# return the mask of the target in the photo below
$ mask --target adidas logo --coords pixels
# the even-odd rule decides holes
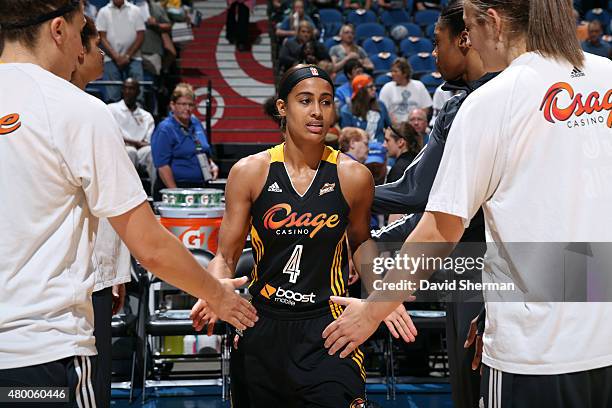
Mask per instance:
[[[585,77],[584,71],[583,73],[579,68],[575,67],[574,67],[571,73],[571,78]]]
[[[277,182],[275,182],[271,185],[270,185],[267,191],[270,192],[282,193],[282,189],[278,186]]]

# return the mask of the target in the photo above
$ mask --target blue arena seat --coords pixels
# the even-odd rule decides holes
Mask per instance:
[[[377,23],[365,23],[360,25],[355,28],[355,37],[359,43],[368,38],[375,36],[385,36],[386,34],[385,28],[381,25]]]
[[[327,49],[328,50],[335,45],[339,44],[341,40],[342,39],[338,36],[334,36],[334,37],[327,38],[324,40],[324,44]]]
[[[374,73],[376,74],[389,72],[394,61],[396,60],[397,56],[396,54],[387,52],[383,52],[378,54],[369,57],[372,62],[374,66]]]
[[[432,96],[435,91],[444,81],[440,73],[438,72],[432,72],[421,76],[420,80],[425,86]]]
[[[585,20],[590,21],[599,20],[602,25],[604,33],[608,33],[610,30],[610,23],[611,19],[610,12],[601,8],[595,8],[586,12],[585,16]]]
[[[390,38],[386,37],[379,37],[375,36],[367,39],[363,42],[362,46],[368,55],[377,54],[381,52],[385,52],[396,53],[396,46],[394,42]]]
[[[420,53],[409,57],[408,60],[413,69],[413,73],[416,77],[426,73],[436,71],[437,67],[436,66],[434,57],[429,53]]]
[[[332,22],[328,23],[324,23],[320,24],[322,25],[321,35],[323,39],[324,40],[338,35],[343,23],[339,22]]]
[[[347,22],[354,25],[356,27],[362,24],[371,23],[377,23],[377,16],[373,11],[369,10],[352,10],[347,16]]]
[[[344,18],[341,12],[335,9],[331,8],[326,8],[324,9],[320,9],[319,12],[320,19],[321,23],[330,23],[337,22],[342,23],[344,22]]]
[[[426,26],[431,24],[435,24],[440,14],[439,10],[433,10],[421,10],[416,12],[414,17],[414,21],[417,25],[422,26]]]
[[[345,72],[338,72],[336,76],[334,82],[335,85],[338,86],[342,85],[348,81],[348,79],[344,73]]]
[[[388,73],[381,74],[377,76],[376,75],[375,81],[374,81],[377,88],[378,89],[382,88],[383,85],[393,80],[392,79],[390,72],[386,72]]]
[[[410,15],[403,9],[397,9],[393,10],[385,11],[382,13],[381,20],[387,29],[389,29],[394,26],[401,23],[410,23]]]
[[[407,58],[413,55],[420,53],[431,53],[433,50],[433,46],[432,41],[426,38],[413,37],[409,37],[401,41],[399,48],[401,55]]]
[[[425,36],[428,38],[433,40],[434,38],[435,24],[431,24],[427,26],[425,30]]]

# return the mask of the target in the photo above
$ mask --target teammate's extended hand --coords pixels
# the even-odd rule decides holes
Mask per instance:
[[[337,304],[347,306],[340,317],[325,328],[323,332],[323,338],[326,338],[325,347],[329,349],[329,354],[332,355],[342,349],[344,350],[340,353],[340,358],[344,358],[350,355],[355,349],[372,335],[378,327],[380,322],[376,321],[369,316],[367,312],[367,303],[360,300],[360,299],[332,296],[330,300]]]
[[[397,339],[401,336],[406,343],[414,342],[417,335],[417,330],[403,304],[401,304],[390,314],[384,320],[385,323],[393,337]]]
[[[255,323],[258,319],[256,310],[251,303],[239,296],[234,290],[244,285],[249,281],[246,277],[232,279],[220,279],[221,286],[222,290],[215,296],[207,300],[209,308],[221,319],[229,323],[240,330],[244,330],[248,327],[253,327]]]
[[[213,335],[214,326],[218,318],[212,311],[204,299],[199,299],[196,303],[192,308],[189,316],[192,321],[192,325],[196,331],[201,331],[207,324],[207,335]]]
[[[477,370],[480,366],[483,346],[482,335],[478,333],[478,322],[480,316],[476,316],[470,323],[470,327],[467,338],[464,344],[464,348],[468,348],[475,342],[475,351],[471,366],[472,370]],[[480,373],[482,374],[482,367],[480,367]]]

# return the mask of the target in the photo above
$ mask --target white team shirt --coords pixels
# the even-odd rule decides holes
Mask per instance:
[[[154,119],[150,113],[139,107],[132,111],[128,108],[123,100],[118,102],[109,104],[108,106],[116,121],[117,121],[125,139],[132,141],[142,142],[144,141],[150,143],[155,126]]]
[[[13,114],[19,115],[18,120],[7,128],[5,119],[0,129],[0,252],[0,369],[37,365],[75,355],[96,355],[93,331],[93,314],[91,295],[94,284],[92,250],[99,218],[121,215],[141,204],[147,198],[134,167],[127,156],[119,128],[104,104],[66,81],[33,64],[2,64],[0,68],[0,118]]]
[[[558,254],[549,258],[536,254],[537,259],[512,254],[514,243],[538,243],[532,247],[543,248],[545,243],[582,242],[612,242],[612,136],[610,108],[612,61],[587,54],[584,68],[579,70],[566,63],[544,58],[532,51],[515,59],[506,70],[470,95],[460,109],[453,123],[438,172],[428,201],[427,210],[448,213],[462,218],[466,226],[482,204],[485,216],[487,242],[495,242],[498,251],[487,251],[483,281],[506,281],[509,275],[513,282],[537,283],[543,270],[554,271],[559,261]],[[484,338],[483,362],[493,368],[510,373],[548,375],[581,371],[612,365],[612,326],[608,322],[612,312],[612,303],[492,302],[505,296],[499,292],[486,299],[487,316]],[[582,102],[599,108],[589,114],[578,107],[568,110],[579,93]]]
[[[429,123],[429,127],[433,127],[440,111],[444,105],[451,97],[455,95],[455,93],[451,91],[446,91],[442,89],[443,85],[438,86],[435,91],[432,100],[433,98],[432,106],[433,110],[432,114],[432,118]]]
[[[396,123],[407,121],[411,110],[418,108],[426,109],[432,106],[432,99],[423,83],[418,80],[411,79],[407,85],[403,86],[399,86],[393,81],[386,83],[380,91],[379,98],[386,106],[392,121]]]
[[[137,31],[145,31],[145,21],[139,8],[127,1],[124,4],[121,8],[117,8],[111,0],[107,5],[101,8],[98,13],[96,20],[96,26],[99,31],[106,32],[107,39],[114,50],[121,54],[126,53],[136,39]],[[139,49],[132,57],[136,60],[141,60],[141,51]],[[105,55],[104,61],[108,62],[112,60],[109,55]]]

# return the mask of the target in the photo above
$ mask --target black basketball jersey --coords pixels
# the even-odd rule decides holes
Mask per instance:
[[[249,289],[254,303],[274,313],[297,318],[329,312],[337,319],[342,309],[328,300],[333,295],[342,296],[347,292],[348,268],[346,231],[350,209],[342,193],[337,173],[338,151],[326,147],[315,175],[309,187],[302,197],[297,193],[288,175],[284,161],[284,143],[270,149],[270,169],[264,188],[252,206],[251,212],[252,220],[251,236],[255,259],[255,266],[252,272],[252,282]]]

